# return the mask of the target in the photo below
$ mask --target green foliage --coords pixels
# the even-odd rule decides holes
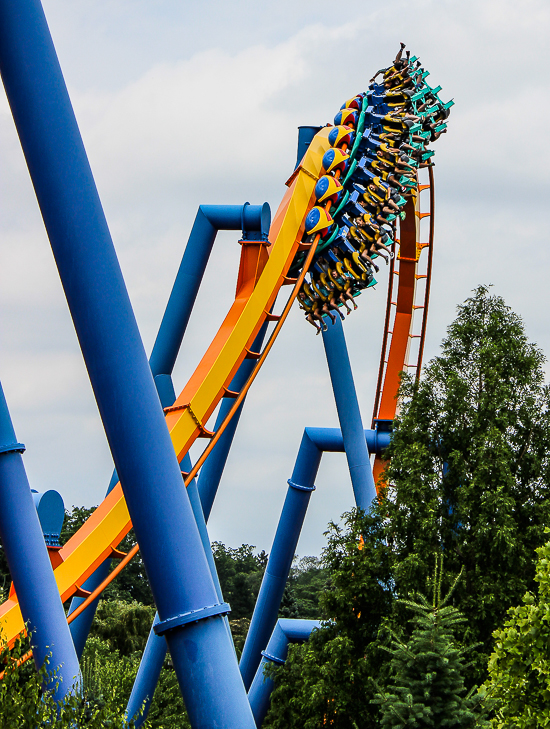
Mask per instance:
[[[102,600],[99,604],[90,633],[91,637],[95,636],[108,643],[111,649],[127,657],[136,651],[143,651],[155,614],[155,608],[136,602],[125,602],[121,600]]]
[[[121,656],[118,650],[113,648],[109,642],[96,637],[90,637],[87,641],[81,663],[84,693],[88,701],[99,707],[108,707],[112,710],[124,711],[139,667],[139,654]]]
[[[0,664],[3,670],[3,676],[0,682],[0,729],[35,729],[39,727],[54,727],[60,729],[72,729],[76,726],[91,729],[125,729],[129,726],[125,719],[123,706],[115,698],[115,692],[111,689],[120,679],[120,671],[110,676],[110,684],[105,679],[105,671],[101,667],[101,677],[95,680],[110,686],[109,691],[103,693],[99,699],[84,691],[83,697],[71,694],[59,705],[54,701],[51,693],[43,690],[43,684],[56,680],[56,673],[48,668],[47,662],[37,674],[32,660],[19,666],[19,660],[29,649],[29,640],[25,639],[17,643],[10,652],[4,641],[0,648]]]
[[[276,685],[269,714],[264,725],[276,729],[314,729],[325,724],[336,729],[376,727],[379,709],[370,702],[376,690],[369,677],[379,674],[387,660],[378,638],[381,622],[391,610],[392,599],[390,551],[383,541],[384,525],[381,517],[351,512],[345,516],[344,528],[332,523],[328,532],[328,545],[323,552],[323,562],[330,575],[330,584],[319,600],[326,620],[322,629],[314,632],[307,644],[290,646],[288,659],[284,667],[274,670]]]
[[[148,716],[149,725],[151,729],[191,729],[175,672],[168,661],[162,669]]]
[[[238,658],[240,659],[248,631],[251,622],[249,618],[240,618],[235,620],[229,620],[230,627],[235,647]]]
[[[265,567],[267,563],[267,555],[263,552],[255,556],[253,546],[245,544],[236,549],[227,547],[220,542],[214,542],[212,546],[214,558],[224,598],[231,606],[231,619],[250,618],[252,613]]]
[[[544,543],[544,526],[550,522],[550,476],[547,444],[550,440],[549,391],[543,384],[543,354],[527,340],[521,319],[508,308],[500,297],[490,296],[487,288],[481,286],[461,307],[442,345],[442,355],[429,362],[419,383],[405,376],[401,388],[402,409],[396,422],[385,477],[390,485],[382,511],[388,518],[396,588],[400,596],[422,591],[430,576],[426,556],[444,551],[449,586],[462,569],[464,575],[452,599],[466,618],[463,640],[468,644],[481,643],[472,656],[472,665],[466,673],[469,687],[484,680],[493,629],[503,621],[507,608],[518,603],[525,591],[533,588],[534,568],[533,551]],[[402,606],[396,621],[404,620]]]
[[[442,601],[440,595],[441,580],[437,573],[437,561],[432,604],[422,595],[417,596],[418,601],[400,600],[402,604],[415,614],[411,622],[414,628],[409,639],[405,642],[392,631],[392,647],[387,650],[391,655],[389,680],[386,689],[377,694],[375,700],[381,707],[381,726],[390,729],[409,727],[416,729],[467,729],[478,723],[480,698],[467,694],[463,679],[464,664],[464,650],[458,646],[454,634],[456,628],[466,620],[455,608],[447,604],[451,595],[452,589]]]
[[[320,598],[328,583],[328,571],[324,566],[322,560],[313,556],[307,556],[295,561],[292,567],[287,585],[287,601],[292,605],[293,615],[285,615],[281,610],[281,617],[296,617],[302,619],[317,619],[321,617]]]
[[[323,560],[331,580],[320,602],[325,617],[334,621],[313,635],[308,644],[291,648],[286,666],[274,671],[276,687],[267,721],[268,727],[358,727],[368,729],[381,725],[380,707],[372,702],[371,677],[376,677],[382,695],[391,681],[385,643],[388,626],[404,648],[408,640],[404,629],[409,611],[402,599],[434,587],[429,563],[437,553],[445,556],[444,590],[448,591],[459,574],[463,575],[452,596],[452,606],[466,617],[453,625],[452,651],[468,648],[469,663],[460,666],[467,690],[486,680],[493,630],[504,622],[507,609],[519,603],[524,592],[535,589],[534,550],[545,542],[544,527],[550,523],[550,474],[546,443],[550,442],[549,391],[544,385],[543,354],[527,340],[520,318],[486,288],[481,286],[459,309],[457,320],[450,326],[440,355],[429,363],[420,382],[403,377],[400,414],[396,421],[384,480],[390,484],[383,499],[374,502],[367,516],[347,515],[343,531],[332,524]],[[357,549],[359,535],[364,539],[362,551]]]
[[[510,609],[504,627],[494,632],[495,646],[489,661],[489,678],[483,688],[483,694],[494,704],[495,716],[490,724],[495,729],[511,728],[518,729],[536,729],[550,726],[550,542],[539,548],[535,580],[538,584],[537,595],[527,591],[520,605]]]

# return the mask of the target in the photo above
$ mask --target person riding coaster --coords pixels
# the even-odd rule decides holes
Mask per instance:
[[[381,70],[383,77],[381,83],[375,83],[378,73],[372,78],[367,94],[358,94],[345,102],[334,118],[335,126],[327,131],[330,148],[324,155],[322,174],[315,187],[315,205],[306,217],[304,242],[318,242],[318,248],[298,299],[308,320],[319,332],[326,327],[327,316],[334,322],[336,310],[343,319],[343,308],[349,314],[356,305],[354,299],[363,289],[376,283],[372,274],[380,269],[374,260],[381,255],[388,264],[394,253],[388,249],[396,235],[396,217],[403,219],[405,206],[418,189],[417,170],[422,167],[431,166],[433,152],[427,150],[428,143],[445,132],[451,102],[444,106],[437,95],[439,88],[431,89],[424,80],[427,75],[417,58],[406,54],[402,45],[392,66]],[[297,254],[292,271],[299,270],[305,259],[304,251]]]

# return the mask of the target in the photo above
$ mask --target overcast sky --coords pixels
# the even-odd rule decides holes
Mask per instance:
[[[344,100],[367,87],[371,74],[391,61],[402,39],[432,73],[427,82],[443,85],[442,99],[455,98],[448,132],[436,144],[436,249],[426,359],[434,356],[458,305],[478,283],[491,284],[524,319],[529,337],[550,354],[548,216],[550,152],[545,138],[550,110],[546,50],[550,31],[550,5],[543,0],[387,0],[383,2],[284,0],[269,2],[203,0],[201,4],[167,0],[45,0],[44,5],[147,351],[150,352],[198,204],[269,202],[274,214],[295,161],[297,125],[330,123]],[[27,445],[25,461],[32,487],[40,491],[55,487],[68,505],[95,505],[102,499],[110,477],[111,459],[8,106],[2,93],[0,105],[0,374],[19,440]],[[304,426],[338,426],[321,340],[296,309],[291,314],[248,399],[210,522],[211,537],[236,547],[243,541],[269,550]],[[238,235],[221,234],[173,377],[179,393],[222,320],[234,294],[239,252]],[[387,272],[384,266],[376,290],[364,293],[344,326],[366,427],[370,422],[381,341]],[[344,455],[324,455],[298,554],[319,554],[326,524],[353,504]]]

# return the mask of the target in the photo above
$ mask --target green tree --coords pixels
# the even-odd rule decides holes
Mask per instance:
[[[317,619],[321,618],[320,597],[328,585],[328,571],[319,557],[307,556],[296,560],[291,569],[287,586],[288,602],[292,604],[294,614],[288,616],[302,619]],[[287,616],[281,613],[282,618]]]
[[[267,555],[262,551],[258,556],[254,554],[254,546],[245,543],[238,548],[227,547],[222,542],[214,542],[212,546],[213,554],[224,599],[231,605],[231,619],[251,618],[264,570],[267,563]]]
[[[101,600],[98,606],[90,632],[90,636],[99,638],[107,642],[112,650],[117,651],[123,656],[128,656],[137,651],[143,651],[155,614],[154,607],[135,602],[127,602],[120,600]]]
[[[43,690],[43,683],[50,676],[55,680],[56,672],[49,667],[47,662],[37,673],[32,660],[21,664],[20,659],[29,649],[29,640],[26,638],[18,641],[11,652],[4,641],[0,644],[0,663],[3,673],[0,683],[0,729],[35,729],[39,727],[53,727],[60,729],[72,729],[76,726],[91,729],[126,729],[133,726],[133,722],[128,725],[124,715],[125,703],[120,701],[120,693],[114,688],[123,681],[125,675],[120,664],[115,671],[110,670],[111,666],[99,666],[95,678],[96,684],[103,685],[104,689],[99,696],[89,691],[84,680],[83,696],[70,694],[59,705],[55,702],[51,693]]]
[[[317,729],[324,726],[342,729],[373,727],[378,725],[379,708],[371,703],[377,690],[369,678],[379,675],[387,661],[379,636],[381,622],[391,611],[392,600],[391,553],[384,539],[384,520],[378,515],[365,515],[354,511],[345,515],[345,525],[329,524],[328,543],[323,553],[323,562],[330,576],[329,588],[321,595],[320,606],[326,620],[320,630],[314,632],[307,644],[290,646],[286,665],[274,671],[276,683],[270,711],[263,725],[275,729]]]
[[[407,609],[400,599],[434,588],[428,556],[444,553],[446,566],[444,588],[447,592],[460,573],[464,573],[452,596],[452,603],[467,619],[456,626],[456,644],[469,649],[469,663],[462,668],[467,690],[485,681],[494,628],[502,625],[508,608],[519,603],[523,594],[535,586],[534,550],[545,542],[544,528],[550,521],[550,477],[547,444],[550,440],[549,389],[544,385],[543,354],[527,340],[521,319],[485,287],[479,287],[461,307],[443,342],[441,355],[429,363],[419,383],[404,375],[400,392],[400,414],[396,420],[385,473],[386,491],[363,519],[348,516],[342,533],[331,527],[324,563],[331,581],[320,602],[325,616],[334,622],[314,634],[307,645],[291,647],[286,667],[275,671],[277,681],[267,725],[274,727],[378,727],[380,722],[379,707],[370,703],[373,697],[368,678],[375,675],[383,691],[388,679],[388,660],[382,648],[385,624],[404,642]],[[366,589],[368,594],[358,620],[353,621],[354,608]],[[341,564],[333,558],[340,553],[349,555]],[[364,540],[363,550],[356,550],[359,534]]]
[[[494,632],[494,650],[489,661],[489,678],[481,691],[493,705],[495,713],[491,723],[493,729],[512,727],[516,729],[536,729],[550,726],[550,542],[537,550],[538,556],[535,580],[538,585],[537,593],[527,592],[523,597],[522,604],[509,610],[508,617],[503,627]]]
[[[442,601],[440,592],[441,580],[437,573],[440,560],[440,575],[443,560],[436,559],[432,604],[422,595],[417,596],[417,601],[400,600],[401,604],[413,612],[415,617],[410,621],[414,627],[410,638],[405,641],[393,633],[392,647],[387,650],[391,653],[390,674],[386,689],[377,694],[375,701],[381,708],[381,726],[390,729],[409,727],[416,729],[466,729],[478,724],[480,699],[471,692],[467,695],[464,680],[464,649],[458,645],[454,635],[457,627],[466,620],[455,608],[447,604],[452,594],[452,589]]]
[[[378,510],[388,518],[388,538],[392,546],[396,591],[402,596],[423,591],[430,574],[426,556],[443,551],[446,561],[447,589],[462,569],[464,575],[453,596],[453,602],[466,617],[463,640],[467,644],[480,644],[472,654],[472,665],[467,671],[467,685],[484,682],[493,629],[502,624],[507,608],[518,603],[526,590],[533,590],[535,572],[533,553],[545,541],[544,528],[550,521],[550,476],[547,444],[550,440],[549,391],[544,384],[543,353],[526,338],[522,321],[498,296],[491,296],[487,287],[479,287],[461,307],[442,344],[442,353],[428,364],[419,383],[404,376],[400,392],[401,410],[395,425],[385,477],[388,486],[386,499]],[[403,607],[397,604],[396,624],[404,621]]]

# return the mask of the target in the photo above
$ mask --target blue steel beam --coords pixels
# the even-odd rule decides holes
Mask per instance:
[[[313,630],[317,629],[322,626],[318,620],[304,620],[278,619],[266,649],[262,654],[262,659],[252,682],[248,695],[257,728],[260,729],[269,708],[270,697],[274,687],[273,679],[265,675],[265,666],[270,663],[281,665],[286,662],[289,643],[301,643],[308,640]]]
[[[255,207],[246,202],[243,206],[233,205],[200,205],[175,281],[150,358],[150,364],[153,375],[172,373],[179,350],[218,230],[242,230],[244,235],[250,232],[258,232],[262,240],[267,240],[271,219],[271,213],[268,203]]]
[[[139,669],[134,682],[126,710],[129,720],[134,719],[136,729],[145,722],[159,677],[167,650],[167,643],[164,637],[156,634],[155,627],[159,622],[158,612],[154,619],[140,663]],[[196,478],[187,486],[187,491],[201,538],[203,547],[214,583],[219,602],[223,603],[223,598],[200,500],[198,492]],[[155,378],[161,403],[165,407],[172,405],[176,398],[170,375],[162,375]],[[187,453],[179,464],[186,473],[191,470],[191,460]],[[228,622],[226,620],[226,628],[232,641]]]
[[[201,470],[198,482],[194,479],[187,488],[218,594],[220,603],[223,599],[212,553],[206,525],[242,410],[242,405],[234,415],[231,422]],[[159,618],[155,615],[155,620],[149,634],[127,707],[126,713],[129,718],[135,717],[135,725],[137,729],[145,722],[158,681],[167,649],[166,641],[153,630]],[[158,375],[155,380],[161,401],[164,407],[171,405],[176,400],[170,375]],[[230,385],[229,390],[239,391],[247,379],[255,362],[250,360],[244,360]],[[218,428],[232,405],[232,399],[224,397],[216,421],[215,430]],[[267,322],[261,329],[252,346],[252,351],[260,351],[267,327]],[[191,469],[191,464],[188,454],[181,463],[182,469],[188,473]],[[206,501],[208,512],[203,508]],[[203,483],[203,492],[198,491]],[[208,469],[209,463],[214,465]]]
[[[216,237],[218,230],[242,230],[243,237],[254,233],[261,239],[267,239],[271,220],[270,204],[256,205],[245,203],[241,205],[201,205],[198,210],[176,277],[153,348],[149,363],[163,407],[172,405],[176,396],[169,402],[170,394],[173,390],[171,376]],[[241,412],[241,406],[208,460],[207,478],[209,495],[216,490]],[[82,655],[87,638],[100,598],[98,597],[81,615],[72,622],[70,627],[78,656]],[[92,592],[103,582],[110,570],[111,560],[107,558],[83,584],[85,590]],[[241,387],[241,380],[246,372],[245,382],[255,362],[245,359],[230,388]],[[224,398],[216,424],[217,428],[221,413],[226,414],[233,403]],[[76,597],[71,600],[70,615],[86,598]],[[111,491],[120,480],[114,470],[107,492]],[[258,346],[262,346],[263,334],[257,338]],[[165,382],[169,393],[164,395]]]
[[[298,126],[298,133],[297,158],[295,169],[299,166],[303,158],[315,135],[319,132],[322,127],[318,126]]]
[[[334,324],[329,322],[322,335],[344,444],[351,479],[357,506],[367,512],[372,501],[377,495],[368,451],[366,446],[362,421],[345,338],[341,318],[337,316]]]
[[[0,0],[0,71],[100,413],[161,620],[155,631],[165,634],[192,727],[204,726],[205,713],[210,726],[226,729],[238,727],[254,729],[254,722],[223,616],[229,607],[219,603],[187,492],[181,488],[181,472],[173,448],[108,227],[40,1],[36,0]]]
[[[344,439],[339,429],[306,428],[301,443],[278,525],[240,661],[240,668],[245,686],[249,688],[261,659],[261,651],[265,646],[274,627],[312,491],[315,490],[315,482],[323,451],[342,452],[344,448]],[[363,435],[364,443],[368,445],[372,452],[379,452],[389,445],[391,434],[366,430]]]
[[[68,627],[65,614],[51,565],[41,527],[21,455],[25,447],[17,441],[3,390],[0,383],[0,535],[11,575],[17,594],[23,618],[32,634],[31,640],[36,668],[40,669],[49,655],[49,670],[58,669],[57,676],[46,681],[46,688],[53,691],[56,700],[61,701],[69,692],[80,689],[81,678],[78,659]]]

